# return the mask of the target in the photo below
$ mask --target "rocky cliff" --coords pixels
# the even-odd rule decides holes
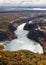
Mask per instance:
[[[29,23],[25,25],[24,30],[28,30],[29,32],[27,35],[28,38],[38,42],[44,47],[42,48],[46,50],[46,30],[42,29],[41,28],[37,23],[30,23],[29,25]],[[41,24],[40,22],[39,24]],[[43,26],[42,25],[42,27],[43,27]]]
[[[0,41],[8,41],[13,39],[17,37],[15,35],[14,32],[16,29],[11,23],[6,22],[0,22]]]

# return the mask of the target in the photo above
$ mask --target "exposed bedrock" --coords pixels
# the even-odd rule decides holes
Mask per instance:
[[[26,30],[30,31],[32,28],[33,30],[37,28],[39,27],[34,23],[35,24],[31,23],[32,24],[27,23],[24,27],[24,30]]]
[[[13,32],[7,31],[9,32],[5,31],[0,31],[0,41],[9,41],[15,38],[17,38]]]
[[[3,23],[0,23],[0,41],[9,41],[16,38],[18,37],[14,34],[14,31],[18,28],[15,28],[12,24],[4,22],[5,23],[1,22]]]
[[[43,49],[46,49],[46,33],[42,32],[44,31],[36,30],[30,30],[30,31],[27,36],[28,38],[36,41],[40,43],[43,47]]]
[[[42,48],[46,50],[46,30],[42,29],[39,28],[41,27],[38,28],[39,25],[38,25],[34,23],[32,23],[28,24],[30,23],[26,24],[24,27],[24,30],[28,30],[29,32],[27,35],[28,38],[38,42],[44,47]]]

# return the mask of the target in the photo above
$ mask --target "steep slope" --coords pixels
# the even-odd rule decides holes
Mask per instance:
[[[16,29],[11,23],[5,22],[0,22],[0,41],[6,41],[11,40],[17,37],[15,35],[14,32]]]
[[[0,51],[0,65],[46,65],[46,54],[42,54],[34,53],[30,51],[26,50],[20,50],[18,51]]]

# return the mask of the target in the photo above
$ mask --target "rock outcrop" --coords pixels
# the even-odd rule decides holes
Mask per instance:
[[[28,23],[24,26],[24,30],[29,30],[27,31],[33,30],[39,27],[34,23],[35,24],[31,23],[31,24]]]
[[[43,29],[39,29],[37,24],[34,23],[30,23],[29,25],[29,23],[25,25],[24,30],[28,30],[29,32],[27,35],[28,38],[38,42],[44,47],[42,48],[46,50],[46,30]]]
[[[0,41],[9,41],[15,38],[17,38],[17,37],[14,33],[14,31],[18,28],[16,28],[10,23],[6,22],[2,22],[1,24],[0,22]]]
[[[17,37],[15,35],[13,32],[9,31],[0,31],[0,41],[9,41]]]
[[[46,33],[42,32],[44,31],[36,30],[30,30],[30,31],[27,36],[28,38],[38,42],[43,46],[43,49],[46,49]]]

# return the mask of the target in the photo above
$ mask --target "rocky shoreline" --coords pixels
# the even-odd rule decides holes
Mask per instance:
[[[5,31],[0,31],[0,41],[9,41],[13,39],[17,38],[13,32],[7,31],[9,32]]]
[[[27,36],[28,38],[38,42],[44,47],[42,48],[46,50],[46,34],[39,30],[35,31],[35,30],[31,31],[30,31]]]
[[[43,24],[44,23],[44,21],[41,22],[36,22],[34,23],[30,21],[30,23],[29,22],[28,23],[26,23],[26,25],[24,26],[24,30],[28,30],[30,32],[27,35],[28,38],[38,42],[43,46],[43,50],[46,50],[46,29],[44,30],[44,26],[43,25],[45,25],[45,24]],[[4,24],[3,23],[0,23],[0,25],[2,25],[1,29],[0,29],[0,41],[10,41],[18,37],[14,34],[14,32],[17,28],[16,26],[15,27],[11,23],[6,23],[5,21]],[[42,23],[43,24],[42,26],[40,24]],[[43,27],[41,28],[41,27]],[[14,23],[14,22],[13,22]],[[43,28],[43,29],[42,29]]]
[[[34,23],[30,23],[29,25],[29,23],[25,25],[24,30],[28,30],[29,32],[27,35],[28,38],[38,42],[43,46],[43,50],[46,50],[46,30],[44,30],[37,27],[39,26]]]
[[[5,22],[3,23],[4,22],[0,23],[0,28],[1,26],[0,31],[0,41],[9,41],[14,39],[18,37],[14,34],[14,31],[17,29],[10,23]]]

